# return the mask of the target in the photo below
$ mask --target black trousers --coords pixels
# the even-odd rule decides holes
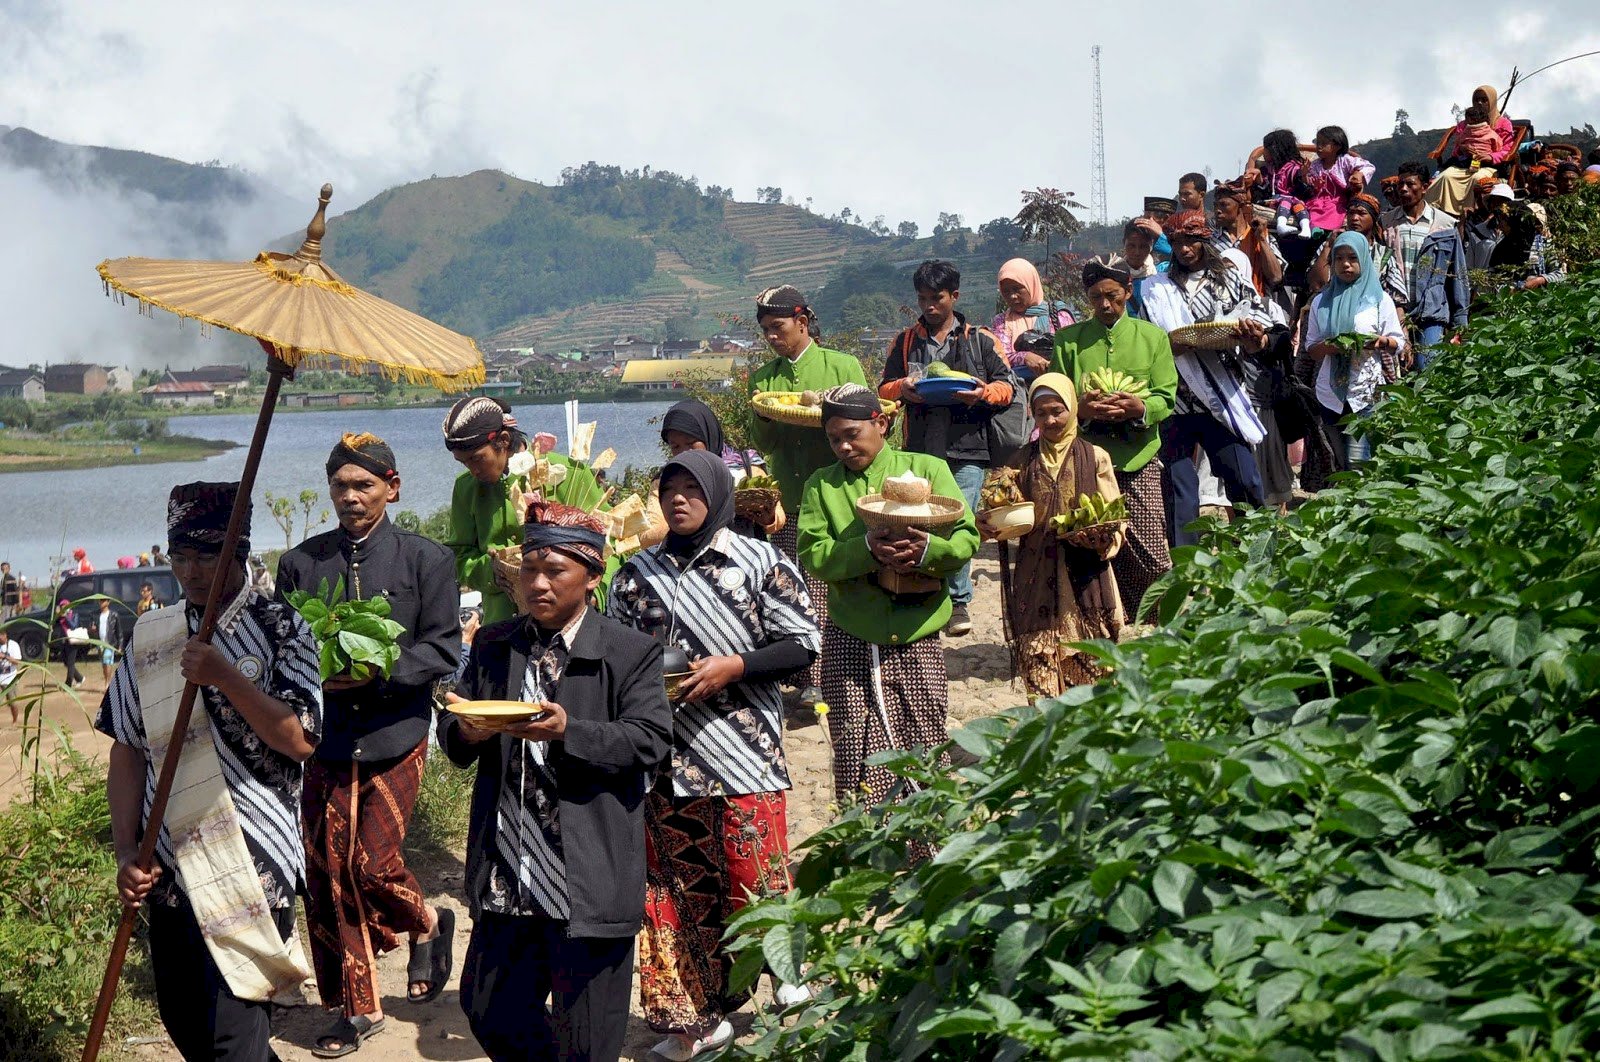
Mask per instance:
[[[484,912],[475,922],[462,969],[460,999],[475,1038],[493,1062],[617,1062],[626,1038],[632,977],[634,938],[569,938],[565,922]]]
[[[152,967],[156,983],[158,1010],[171,1040],[186,1062],[213,1060],[232,1062],[277,1062],[278,1057],[269,1045],[271,1003],[241,1000],[230,991],[207,948],[192,910],[186,903],[177,907],[147,905]],[[273,910],[273,918],[282,937],[287,940],[295,925],[294,908]]]

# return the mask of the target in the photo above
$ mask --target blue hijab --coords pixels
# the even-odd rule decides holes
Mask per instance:
[[[1330,253],[1330,279],[1319,300],[1319,325],[1324,337],[1329,338],[1356,332],[1355,318],[1362,310],[1379,307],[1383,293],[1372,258],[1369,240],[1365,235],[1351,231],[1344,233],[1337,238]],[[1333,259],[1340,249],[1348,247],[1356,254],[1361,274],[1351,283],[1341,282],[1333,268]]]

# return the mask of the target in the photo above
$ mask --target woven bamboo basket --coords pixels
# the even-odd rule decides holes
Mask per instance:
[[[959,521],[966,506],[962,500],[935,496],[929,497],[927,503],[931,511],[927,514],[915,515],[885,514],[881,508],[886,499],[879,492],[863,496],[856,503],[856,510],[868,528],[874,530],[891,530],[915,527],[927,530],[947,526]]]
[[[1071,530],[1060,536],[1062,541],[1074,547],[1102,553],[1110,547],[1117,533],[1125,528],[1126,521],[1112,521]]]
[[[498,549],[491,555],[493,572],[498,586],[513,602],[518,613],[525,614],[527,609],[523,594],[521,575],[521,559],[520,546],[513,545]]]
[[[822,415],[820,406],[807,406],[785,405],[778,402],[778,396],[788,394],[799,394],[796,392],[759,392],[752,396],[750,403],[761,415],[771,420],[792,426],[822,429]],[[884,416],[893,416],[898,407],[895,402],[879,399]]]
[[[1238,320],[1219,320],[1180,327],[1172,331],[1169,337],[1173,346],[1186,346],[1200,349],[1217,350],[1229,350],[1238,346],[1241,340]]]
[[[781,495],[779,491],[767,488],[752,488],[748,489],[736,489],[734,495],[734,508],[737,516],[763,524],[770,523],[777,505],[781,502]]]

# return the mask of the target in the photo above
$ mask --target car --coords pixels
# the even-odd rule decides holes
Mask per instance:
[[[112,599],[111,607],[118,615],[124,642],[131,638],[136,615],[134,611],[143,583],[151,583],[155,600],[164,606],[172,604],[182,596],[178,582],[169,566],[123,569],[107,569],[89,574],[68,576],[47,595],[41,590],[35,589],[35,599],[44,601],[45,605],[14,617],[3,625],[17,642],[25,659],[35,661],[44,660],[47,645],[52,656],[59,656],[62,639],[53,627],[53,605],[63,599],[73,602],[82,626],[92,628],[99,602],[84,600],[99,595]]]

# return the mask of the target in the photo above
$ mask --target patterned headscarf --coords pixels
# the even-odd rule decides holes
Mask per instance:
[[[1082,270],[1082,283],[1086,290],[1102,280],[1109,279],[1115,280],[1123,287],[1131,287],[1132,275],[1131,268],[1126,260],[1118,255],[1109,255],[1093,258],[1085,263]]]
[[[386,481],[396,477],[395,459],[392,449],[380,438],[374,434],[364,433],[345,433],[338,444],[334,446],[325,464],[325,473],[330,478],[341,468],[351,463]]]
[[[220,552],[239,487],[238,482],[195,482],[176,486],[171,491],[167,513],[169,552],[184,548],[192,548],[211,553]],[[242,529],[235,550],[236,557],[242,560],[250,551],[249,535],[253,504],[247,499],[244,505]]]
[[[1170,238],[1210,238],[1211,228],[1204,212],[1199,210],[1189,210],[1177,213],[1167,218],[1163,226],[1165,234]]]
[[[500,437],[501,433],[509,430],[506,419],[509,408],[499,400],[485,396],[469,396],[459,400],[452,406],[443,423],[443,431],[447,448],[453,451],[466,451],[475,450]]]
[[[853,383],[844,383],[822,392],[821,410],[824,423],[837,417],[849,420],[867,420],[882,415],[882,406],[876,394],[865,386]]]
[[[577,560],[596,573],[604,571],[607,524],[601,517],[571,506],[552,502],[536,501],[529,504],[524,531],[523,554],[545,550],[561,552]]]
[[[756,296],[756,307],[758,315],[763,312],[782,313],[792,316],[802,312],[810,313],[805,296],[799,289],[791,285],[777,285],[765,289]]]

